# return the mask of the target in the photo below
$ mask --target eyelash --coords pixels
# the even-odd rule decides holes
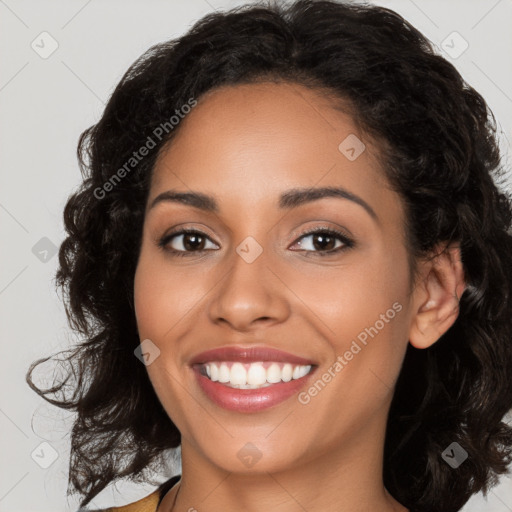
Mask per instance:
[[[307,253],[313,252],[317,255],[322,257],[340,253],[343,251],[353,248],[355,246],[355,242],[345,234],[333,228],[314,228],[303,233],[297,240],[300,240],[312,234],[333,235],[344,244],[340,247],[326,251],[304,251]],[[179,235],[193,234],[210,239],[205,233],[194,229],[183,229],[178,231],[170,233],[162,237],[158,242],[158,247],[174,256],[181,257],[186,257],[209,250],[210,249],[205,249],[194,251],[182,251],[166,248],[167,244],[175,237]]]

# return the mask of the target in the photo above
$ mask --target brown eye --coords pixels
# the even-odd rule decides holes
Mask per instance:
[[[199,235],[195,234],[187,234],[182,235],[183,237],[182,244],[185,250],[198,250],[204,249],[205,239]]]
[[[336,238],[329,235],[322,233],[312,235],[313,245],[314,248],[320,250],[331,250],[335,248]]]
[[[206,234],[195,230],[181,230],[181,231],[167,235],[161,239],[158,245],[172,253],[187,253],[199,252],[210,249],[216,249],[217,247],[209,238]],[[207,247],[208,242],[214,247]]]
[[[295,244],[301,249],[307,252],[317,253],[322,256],[340,252],[352,247],[356,244],[344,234],[330,229],[316,229],[315,231],[311,231],[301,236]]]

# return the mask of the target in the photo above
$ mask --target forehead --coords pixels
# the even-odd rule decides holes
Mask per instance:
[[[277,196],[280,190],[301,186],[305,187],[342,185],[357,194],[364,194],[368,201],[377,200],[386,182],[381,167],[378,150],[358,129],[349,114],[337,108],[341,103],[325,93],[296,84],[267,82],[222,87],[209,92],[200,98],[197,105],[180,123],[177,133],[160,155],[154,170],[151,197],[168,188],[191,189],[212,193],[227,200],[249,191],[245,198],[249,202]]]

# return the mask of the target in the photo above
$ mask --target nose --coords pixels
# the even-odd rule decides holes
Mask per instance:
[[[231,268],[215,289],[215,293],[211,295],[208,311],[211,322],[218,324],[227,324],[233,329],[239,331],[248,331],[260,324],[271,324],[283,322],[289,316],[290,310],[289,303],[287,299],[287,288],[277,276],[275,269],[269,268],[267,259],[264,251],[255,261],[248,263],[235,251],[231,258],[232,263]]]

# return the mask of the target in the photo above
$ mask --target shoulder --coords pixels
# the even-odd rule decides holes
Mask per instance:
[[[156,512],[158,506],[160,502],[169,489],[180,479],[180,475],[177,475],[164,482],[155,490],[150,494],[143,498],[135,502],[119,507],[112,507],[104,509],[98,509],[92,510],[89,512]]]

